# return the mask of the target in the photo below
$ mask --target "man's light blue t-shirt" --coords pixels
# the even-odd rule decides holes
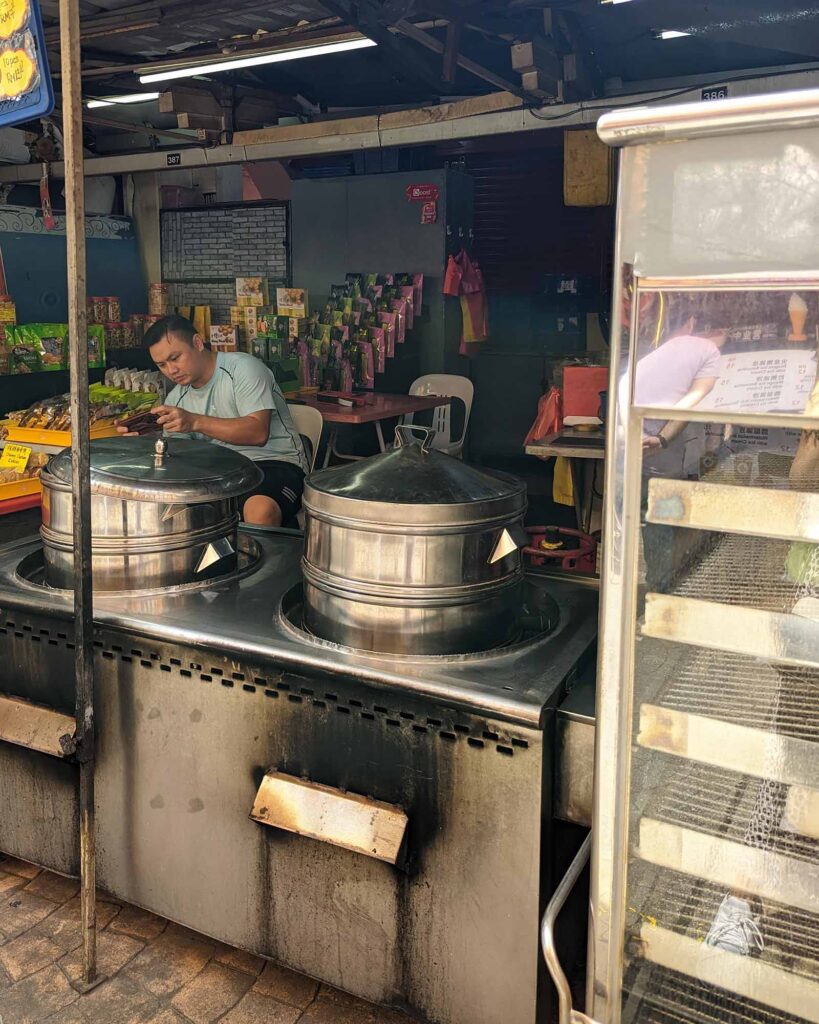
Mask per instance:
[[[205,440],[231,448],[256,461],[275,460],[293,463],[307,472],[308,466],[301,439],[293,424],[286,401],[270,369],[256,357],[246,353],[217,352],[215,372],[205,386],[198,388],[177,385],[169,393],[164,404],[178,407],[195,414],[231,419],[246,416],[256,412],[271,410],[269,437],[265,446],[232,445],[197,433],[179,435]]]

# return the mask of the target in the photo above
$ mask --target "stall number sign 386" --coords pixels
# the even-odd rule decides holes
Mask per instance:
[[[25,470],[32,452],[31,448],[23,445],[7,442],[0,457],[0,469],[13,469],[21,472]]]

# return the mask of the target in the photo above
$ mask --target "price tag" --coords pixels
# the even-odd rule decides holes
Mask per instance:
[[[32,452],[32,448],[19,444],[7,442],[0,457],[0,469],[14,469],[20,472],[25,470]]]

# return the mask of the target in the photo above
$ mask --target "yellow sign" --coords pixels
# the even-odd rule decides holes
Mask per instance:
[[[20,472],[25,470],[32,452],[32,448],[19,444],[7,442],[0,457],[0,469],[14,469]]]
[[[0,51],[0,99],[14,99],[26,93],[34,83],[37,75],[37,67],[35,62],[25,49],[16,48]]]
[[[29,0],[0,0],[0,39],[7,39],[24,27],[28,19],[29,13]]]

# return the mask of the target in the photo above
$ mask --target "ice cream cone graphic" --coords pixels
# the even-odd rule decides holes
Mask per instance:
[[[805,302],[798,294],[793,293],[790,298],[788,306],[788,310],[791,327],[791,331],[788,336],[788,340],[792,342],[801,342],[806,340],[806,335],[804,331],[808,310]]]

